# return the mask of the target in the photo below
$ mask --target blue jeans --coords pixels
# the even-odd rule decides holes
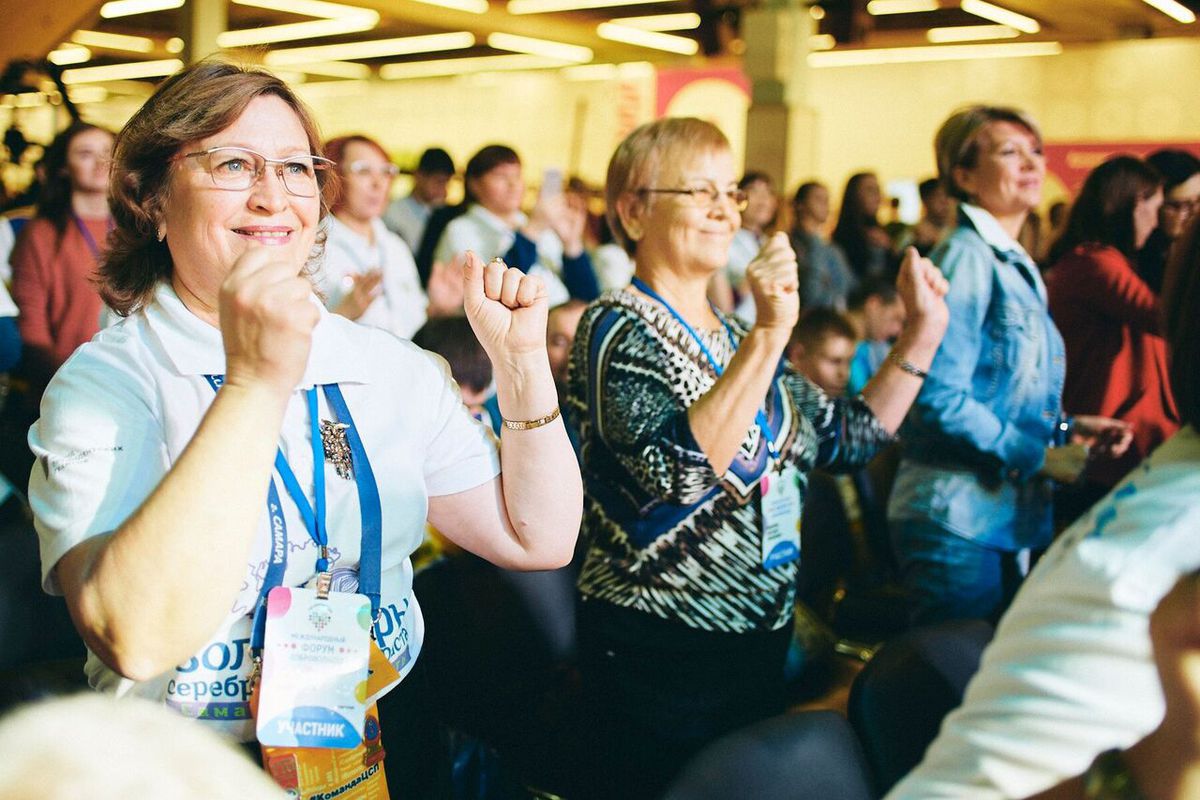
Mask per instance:
[[[1019,553],[990,548],[963,537],[931,521],[914,519],[891,519],[889,525],[893,548],[899,565],[901,581],[909,596],[909,615],[911,625],[928,624],[957,619],[982,619],[995,623],[1007,608],[1023,579],[1023,572],[1018,560]]]

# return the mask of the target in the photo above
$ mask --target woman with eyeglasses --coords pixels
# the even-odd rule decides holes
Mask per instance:
[[[546,569],[570,561],[582,497],[575,458],[558,413],[556,391],[545,348],[547,303],[541,282],[501,264],[469,260],[463,275],[466,314],[491,360],[505,427],[502,453],[489,430],[470,418],[442,360],[385,331],[353,323],[323,308],[308,276],[321,251],[318,234],[335,174],[310,115],[286,83],[267,73],[208,60],[165,80],[118,135],[110,193],[117,228],[100,274],[105,298],[125,319],[80,349],[49,385],[29,443],[39,459],[29,494],[42,546],[44,589],[63,595],[89,651],[86,672],[97,690],[150,697],[239,741],[272,743],[285,749],[264,751],[264,764],[278,780],[305,795],[336,795],[387,776],[393,796],[430,797],[429,770],[436,762],[436,732],[422,725],[427,697],[414,670],[425,629],[409,562],[429,522],[465,549],[512,569]],[[320,684],[311,660],[289,670],[288,642],[303,653],[310,642],[344,674],[370,678]],[[320,728],[336,712],[305,709],[345,709],[345,727]],[[321,732],[339,736],[337,751],[312,740]],[[292,684],[313,692],[286,704]]]
[[[1168,260],[1175,243],[1179,240],[1200,207],[1200,158],[1188,151],[1168,148],[1156,151],[1147,156],[1146,161],[1163,177],[1163,202],[1159,209],[1158,225],[1137,254],[1138,273],[1155,294],[1161,294]]]
[[[391,184],[399,170],[376,141],[360,134],[333,138],[325,146],[326,155],[339,165],[339,190],[328,217],[325,255],[317,280],[329,310],[363,324],[381,327],[408,339],[419,329],[429,315],[445,315],[461,308],[461,291],[452,291],[458,284],[447,281],[447,269],[431,277],[431,299],[423,291],[412,253],[401,238],[386,228],[381,218],[387,206]]]
[[[1091,171],[1071,209],[1064,232],[1051,249],[1047,288],[1050,312],[1063,336],[1066,353],[1066,377],[1063,389],[1063,408],[1070,414],[1096,414],[1121,420],[1132,426],[1133,443],[1121,458],[1091,463],[1078,483],[1060,494],[1059,520],[1069,522],[1083,513],[1179,428],[1179,416],[1169,382],[1166,344],[1162,334],[1162,309],[1157,295],[1136,273],[1133,260],[1158,225],[1163,198],[1162,177],[1146,162],[1130,156],[1116,156]]]
[[[618,147],[609,164],[606,190],[609,223],[636,263],[631,287],[604,295],[587,310],[576,334],[569,375],[569,408],[578,422],[585,482],[584,559],[579,580],[582,669],[598,726],[592,746],[598,760],[593,788],[597,797],[656,797],[680,766],[704,744],[730,730],[784,710],[783,667],[791,631],[799,542],[797,531],[808,473],[813,468],[855,468],[889,440],[916,394],[946,325],[945,286],[933,266],[909,253],[900,278],[910,320],[887,363],[858,398],[831,399],[789,367],[781,357],[799,313],[796,260],[785,233],[772,236],[746,270],[758,314],[752,327],[716,310],[707,297],[708,280],[725,266],[745,203],[728,141],[716,127],[698,119],[672,118],[640,126]]]
[[[1017,241],[1029,212],[1040,202],[1046,169],[1038,125],[1025,112],[1007,107],[969,106],[953,113],[938,130],[934,144],[940,180],[959,202],[958,226],[930,255],[949,281],[950,328],[904,428],[903,455],[888,504],[889,531],[910,605],[908,614],[915,625],[957,619],[999,620],[1027,572],[1030,552],[1042,550],[1052,541],[1052,482],[1071,483],[1078,478],[1089,458],[1119,457],[1129,445],[1128,425],[1105,417],[1066,414],[1061,403],[1066,361],[1062,338],[1048,312],[1045,286],[1033,258]]]

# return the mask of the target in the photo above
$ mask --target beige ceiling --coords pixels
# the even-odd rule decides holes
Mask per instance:
[[[505,10],[506,0],[490,0],[490,10],[480,15],[451,10],[411,0],[342,0],[348,4],[374,9],[382,15],[380,25],[374,30],[356,34],[281,43],[276,47],[293,47],[460,30],[474,32],[481,43],[489,32],[502,31],[592,47],[596,61],[687,61],[685,57],[608,41],[596,35],[596,25],[609,18],[695,10],[725,30],[720,38],[725,44],[735,40],[738,10],[760,4],[748,0],[678,0],[612,8],[515,16]],[[161,42],[180,33],[181,12],[177,10],[106,20],[99,19],[100,3],[93,0],[5,0],[5,36],[0,37],[0,66],[15,58],[41,58],[78,28],[150,36],[161,45],[154,53],[139,55],[93,48],[93,65],[142,58],[164,58]],[[1200,23],[1185,25],[1174,21],[1140,0],[993,0],[1004,6],[1036,18],[1043,27],[1038,34],[1021,36],[1023,41],[1056,40],[1068,43],[1157,36],[1194,36],[1200,34]],[[926,44],[925,32],[929,27],[980,24],[986,22],[960,10],[958,0],[941,0],[942,8],[933,12],[875,17],[865,14],[866,0],[826,0],[829,11],[820,26],[827,29],[840,8],[859,8],[859,27],[867,32],[862,40],[844,45],[850,48]],[[310,18],[231,4],[229,26],[233,29],[302,21]],[[500,54],[481,44],[470,50],[412,56],[402,60]],[[1200,0],[1183,0],[1199,10]],[[766,0],[776,6],[787,0]]]

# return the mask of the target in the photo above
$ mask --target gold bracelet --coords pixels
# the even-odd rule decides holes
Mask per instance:
[[[536,419],[525,421],[516,421],[507,419],[502,417],[504,427],[510,430],[529,430],[541,427],[552,422],[560,416],[560,409],[557,405],[550,413],[542,417]]]

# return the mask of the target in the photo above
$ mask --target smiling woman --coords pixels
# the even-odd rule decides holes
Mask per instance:
[[[790,635],[799,542],[797,531],[808,473],[813,467],[856,467],[891,437],[918,388],[945,326],[944,284],[931,265],[909,254],[900,279],[911,322],[897,342],[895,356],[856,399],[832,400],[780,359],[799,311],[797,261],[784,233],[769,239],[745,271],[758,313],[752,328],[712,307],[706,295],[710,278],[725,266],[744,202],[728,141],[712,124],[696,119],[664,119],[638,128],[620,145],[610,161],[606,191],[610,226],[637,264],[632,287],[605,295],[587,309],[576,334],[569,375],[569,408],[579,427],[585,484],[584,535],[589,544],[579,581],[582,668],[597,725],[594,797],[656,798],[685,760],[711,739],[783,709],[783,663]]]
[[[29,441],[41,464],[31,479],[30,498],[40,536],[45,590],[62,594],[90,651],[86,669],[95,688],[153,698],[241,741],[282,745],[265,730],[309,731],[303,708],[255,725],[252,699],[275,697],[288,685],[287,659],[262,650],[289,609],[309,602],[344,611],[319,619],[346,633],[362,684],[319,686],[312,672],[292,676],[308,696],[349,713],[357,769],[341,776],[311,761],[332,758],[318,746],[286,752],[307,796],[382,777],[375,733],[381,724],[393,796],[426,796],[436,732],[421,724],[424,698],[412,676],[425,630],[409,561],[430,522],[464,548],[512,569],[559,567],[571,557],[582,499],[576,462],[561,421],[545,346],[547,303],[541,281],[499,264],[469,259],[461,275],[467,317],[492,361],[500,409],[509,421],[502,455],[492,435],[468,415],[443,361],[390,334],[326,312],[314,295],[307,267],[320,252],[319,226],[330,190],[313,121],[287,86],[271,74],[205,61],[166,80],[119,135],[110,192],[116,213],[116,244],[102,269],[104,295],[126,319],[83,346],[51,382]],[[265,610],[271,589],[284,605]],[[365,681],[369,652],[375,678]]]

